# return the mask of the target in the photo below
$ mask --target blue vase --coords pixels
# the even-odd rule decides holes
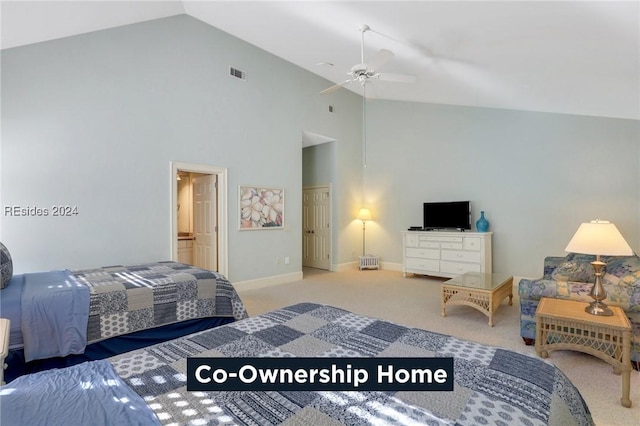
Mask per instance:
[[[476,222],[476,227],[478,232],[487,232],[489,228],[489,221],[485,219],[484,212],[485,211],[481,211],[481,213],[480,217]]]

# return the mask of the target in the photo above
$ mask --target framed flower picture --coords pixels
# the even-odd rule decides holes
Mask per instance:
[[[239,230],[247,230],[284,229],[284,188],[275,188],[255,186],[241,186],[239,188]]]

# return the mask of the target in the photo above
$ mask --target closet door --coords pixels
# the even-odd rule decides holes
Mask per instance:
[[[330,193],[328,185],[322,187],[318,187],[303,189],[303,242],[302,265],[308,267],[330,270],[331,258],[330,259],[331,236],[331,218]]]

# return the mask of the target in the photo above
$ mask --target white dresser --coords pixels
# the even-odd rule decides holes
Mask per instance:
[[[445,277],[454,277],[467,272],[473,272],[492,273],[491,231],[482,233],[474,232],[403,231],[403,276],[406,277],[408,273]]]

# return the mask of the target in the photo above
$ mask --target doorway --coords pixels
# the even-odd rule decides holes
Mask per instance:
[[[228,262],[227,169],[221,167],[191,163],[171,162],[171,208],[170,212],[171,222],[171,259],[177,262],[184,258],[185,241],[191,241],[191,264],[198,267],[219,272],[228,278]],[[182,182],[183,177],[188,180],[189,196],[178,192],[178,182]],[[180,208],[185,214],[180,215]],[[180,187],[186,186],[182,183]]]
[[[303,188],[303,215],[302,219],[303,227],[303,243],[302,266],[327,270],[331,270],[331,195],[330,186],[316,186],[314,187]]]

